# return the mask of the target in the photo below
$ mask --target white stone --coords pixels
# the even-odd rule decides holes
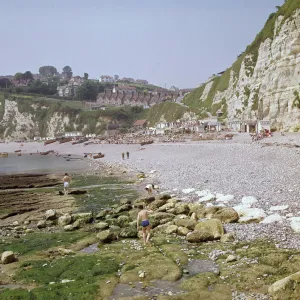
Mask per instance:
[[[258,202],[258,200],[253,196],[246,196],[244,197],[243,197],[241,202],[242,202],[243,205],[248,205],[252,206],[253,204]]]
[[[45,216],[46,220],[54,220],[56,217],[56,211],[53,209],[49,209],[51,210],[47,210],[45,213]]]
[[[194,191],[196,190],[193,188],[186,188],[188,189],[184,189],[181,191],[185,194],[188,194],[193,192]]]
[[[266,217],[266,215],[263,209],[259,208],[251,208],[244,206],[236,206],[232,208],[239,214],[240,218],[242,217],[258,219],[262,219]]]
[[[205,196],[200,198],[199,201],[200,202],[206,202],[210,201],[215,200],[215,195],[211,194],[209,194]]]
[[[234,195],[224,195],[224,196],[217,198],[217,200],[215,201],[220,202],[225,202],[232,201],[234,199]]]
[[[64,279],[60,281],[62,282],[60,283],[65,283],[74,282],[75,280]]]
[[[41,229],[46,227],[46,221],[44,220],[40,220],[37,224],[37,228]]]
[[[285,210],[290,207],[288,206],[290,205],[282,205],[280,206],[274,206],[270,207],[270,209],[268,210],[273,211],[280,211]]]
[[[275,214],[267,216],[263,221],[259,222],[263,224],[268,224],[276,222],[282,222],[283,220],[283,218],[278,214]]]
[[[210,194],[211,194],[209,190],[204,190],[200,191],[196,191],[195,194],[200,197],[204,197]]]
[[[148,173],[153,174],[157,171],[156,170],[152,170]]]

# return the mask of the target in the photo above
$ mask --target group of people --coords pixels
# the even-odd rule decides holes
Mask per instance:
[[[127,158],[128,160],[130,155],[130,154],[127,150],[126,154]],[[122,157],[123,161],[125,158],[125,154],[123,151],[122,153]]]

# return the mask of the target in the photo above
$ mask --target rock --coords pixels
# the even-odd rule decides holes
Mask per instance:
[[[3,252],[1,256],[1,260],[2,264],[8,264],[16,261],[15,255],[13,251],[6,251],[4,252]]]
[[[237,256],[235,255],[230,255],[226,258],[226,262],[228,263],[231,262],[235,262],[237,260]]]
[[[212,219],[215,213],[216,214],[221,208],[217,206],[209,206],[211,207],[207,207],[204,209],[199,213],[197,215],[198,218],[203,218]]]
[[[299,233],[300,231],[300,217],[294,217],[290,219],[291,223],[291,227],[294,232]]]
[[[254,197],[252,196],[246,196],[244,197],[243,197],[241,202],[242,202],[243,205],[246,205],[251,206],[259,201]]]
[[[289,208],[289,205],[283,205],[279,206],[271,206],[269,210],[272,211],[280,211],[285,210]]]
[[[113,226],[118,226],[118,220],[115,218],[108,218],[104,221],[110,226],[115,225]]]
[[[68,195],[80,195],[88,193],[87,192],[87,190],[73,190],[69,192],[68,191]]]
[[[178,226],[174,225],[171,225],[167,227],[165,231],[166,234],[173,234],[177,232]]]
[[[215,200],[215,195],[211,194],[209,194],[205,196],[200,198],[199,201],[200,202],[207,202]]]
[[[224,234],[224,230],[221,221],[216,219],[210,219],[212,220],[208,220],[201,222],[200,222],[195,226],[195,230],[187,235],[186,237],[187,241],[192,242],[203,242],[213,240],[220,239],[223,234]]]
[[[75,228],[71,225],[67,225],[65,226],[64,227],[64,231],[73,231],[74,229]]]
[[[165,212],[175,207],[175,203],[171,202],[172,203],[167,203],[163,205],[156,210],[159,212]]]
[[[121,206],[120,206],[113,211],[115,212],[113,213],[118,214],[122,212],[128,211],[132,209],[132,206],[128,204],[126,204]]]
[[[194,230],[195,227],[197,223],[196,221],[188,218],[184,218],[186,219],[180,219],[175,221],[175,224],[180,227],[185,227],[190,230]]]
[[[95,219],[99,220],[100,219],[104,219],[106,215],[111,211],[107,209],[103,209],[105,210],[101,210],[96,216]]]
[[[73,223],[72,227],[75,229],[78,229],[82,227],[87,223],[85,219],[78,219]]]
[[[160,207],[166,204],[166,200],[157,200],[153,201],[150,205],[150,209],[155,210],[156,210]]]
[[[46,221],[44,220],[40,220],[37,224],[37,228],[42,229],[42,228],[46,228]]]
[[[188,189],[184,189],[183,188],[182,193],[187,194],[194,192],[196,190],[193,188],[186,188]]]
[[[109,243],[113,241],[114,240],[116,240],[116,235],[110,230],[106,230],[104,231],[103,231],[97,234],[97,238],[101,241],[99,242],[105,243]]]
[[[190,211],[190,209],[188,205],[187,204],[183,204],[179,203],[175,205],[175,213],[176,215],[181,214],[188,214]]]
[[[164,201],[171,199],[172,198],[171,195],[167,194],[162,194],[164,195],[161,195],[159,199],[162,200],[166,200]]]
[[[217,201],[216,199],[216,201],[219,202],[224,202],[226,203],[230,201],[234,200],[234,195],[216,195]],[[221,196],[219,197],[217,197],[217,196]]]
[[[269,286],[268,292],[272,297],[272,299],[277,300],[290,300],[295,299],[295,300],[300,298],[300,272],[298,272],[273,283],[270,287]]]
[[[131,221],[129,217],[125,215],[122,215],[118,217],[117,220],[117,225],[121,227],[123,227],[127,226],[130,221]]]
[[[94,228],[95,228],[99,230],[104,230],[108,228],[109,227],[108,223],[104,222],[98,222],[100,223],[96,223],[94,224]]]
[[[26,220],[25,222],[24,220],[24,225],[29,225],[30,223],[30,221]]]
[[[120,205],[122,205],[131,204],[131,200],[127,199],[128,198],[124,198],[120,200]]]
[[[259,222],[263,224],[268,224],[276,222],[282,222],[283,220],[283,218],[278,214],[275,214],[267,216],[263,221]]]
[[[236,206],[232,208],[239,214],[240,220],[239,218],[239,223],[258,222],[265,218],[266,216],[266,215],[263,209],[257,208],[250,208],[246,206],[240,205],[242,206]]]
[[[60,254],[65,255],[72,255],[76,254],[73,250],[62,248],[58,248],[58,250],[57,250]]]
[[[35,231],[33,229],[29,228],[28,227],[25,231],[25,233],[33,233]]]
[[[139,278],[145,278],[145,272],[141,272],[140,274],[139,272]]]
[[[137,232],[138,234],[136,226],[128,226],[130,227],[126,227],[122,229],[121,228],[120,234],[119,232],[120,237],[125,238],[136,238],[137,236]]]
[[[51,210],[47,210],[45,213],[45,216],[46,220],[55,220],[56,218],[56,211],[53,209],[49,209]]]
[[[216,212],[213,216],[214,219],[218,219],[223,223],[234,223],[238,221],[239,220],[239,216],[237,212],[232,208],[222,208]]]
[[[58,220],[58,225],[62,226],[69,225],[72,221],[72,216],[68,214],[66,214],[64,215],[59,217]]]
[[[84,220],[84,223],[90,223],[92,220],[92,212],[87,212],[89,213],[81,213],[73,214],[72,217],[75,221],[80,220],[78,219]]]
[[[222,234],[220,241],[223,243],[229,242],[233,242],[235,239],[235,234],[233,233],[227,233],[223,235]]]
[[[19,226],[19,222],[17,221],[15,221],[11,224],[14,226]]]
[[[177,230],[177,234],[181,236],[186,236],[190,231],[189,229],[185,227],[181,227],[179,226]]]

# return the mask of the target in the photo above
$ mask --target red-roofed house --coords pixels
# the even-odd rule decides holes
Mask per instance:
[[[133,124],[134,128],[141,129],[145,128],[147,125],[147,120],[145,119],[141,119],[143,120],[136,120]]]

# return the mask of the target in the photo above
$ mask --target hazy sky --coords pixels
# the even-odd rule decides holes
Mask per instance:
[[[1,37],[0,49],[1,57],[0,75],[14,74],[19,71],[23,72],[27,70],[37,73],[41,65],[53,65],[60,71],[66,65],[70,65],[77,76],[87,72],[94,79],[103,74],[146,79],[150,82],[162,86],[195,87],[214,73],[218,73],[229,67],[262,28],[270,13],[276,11],[275,6],[283,4],[284,0],[142,0],[42,0],[9,0],[1,2],[0,15]]]

